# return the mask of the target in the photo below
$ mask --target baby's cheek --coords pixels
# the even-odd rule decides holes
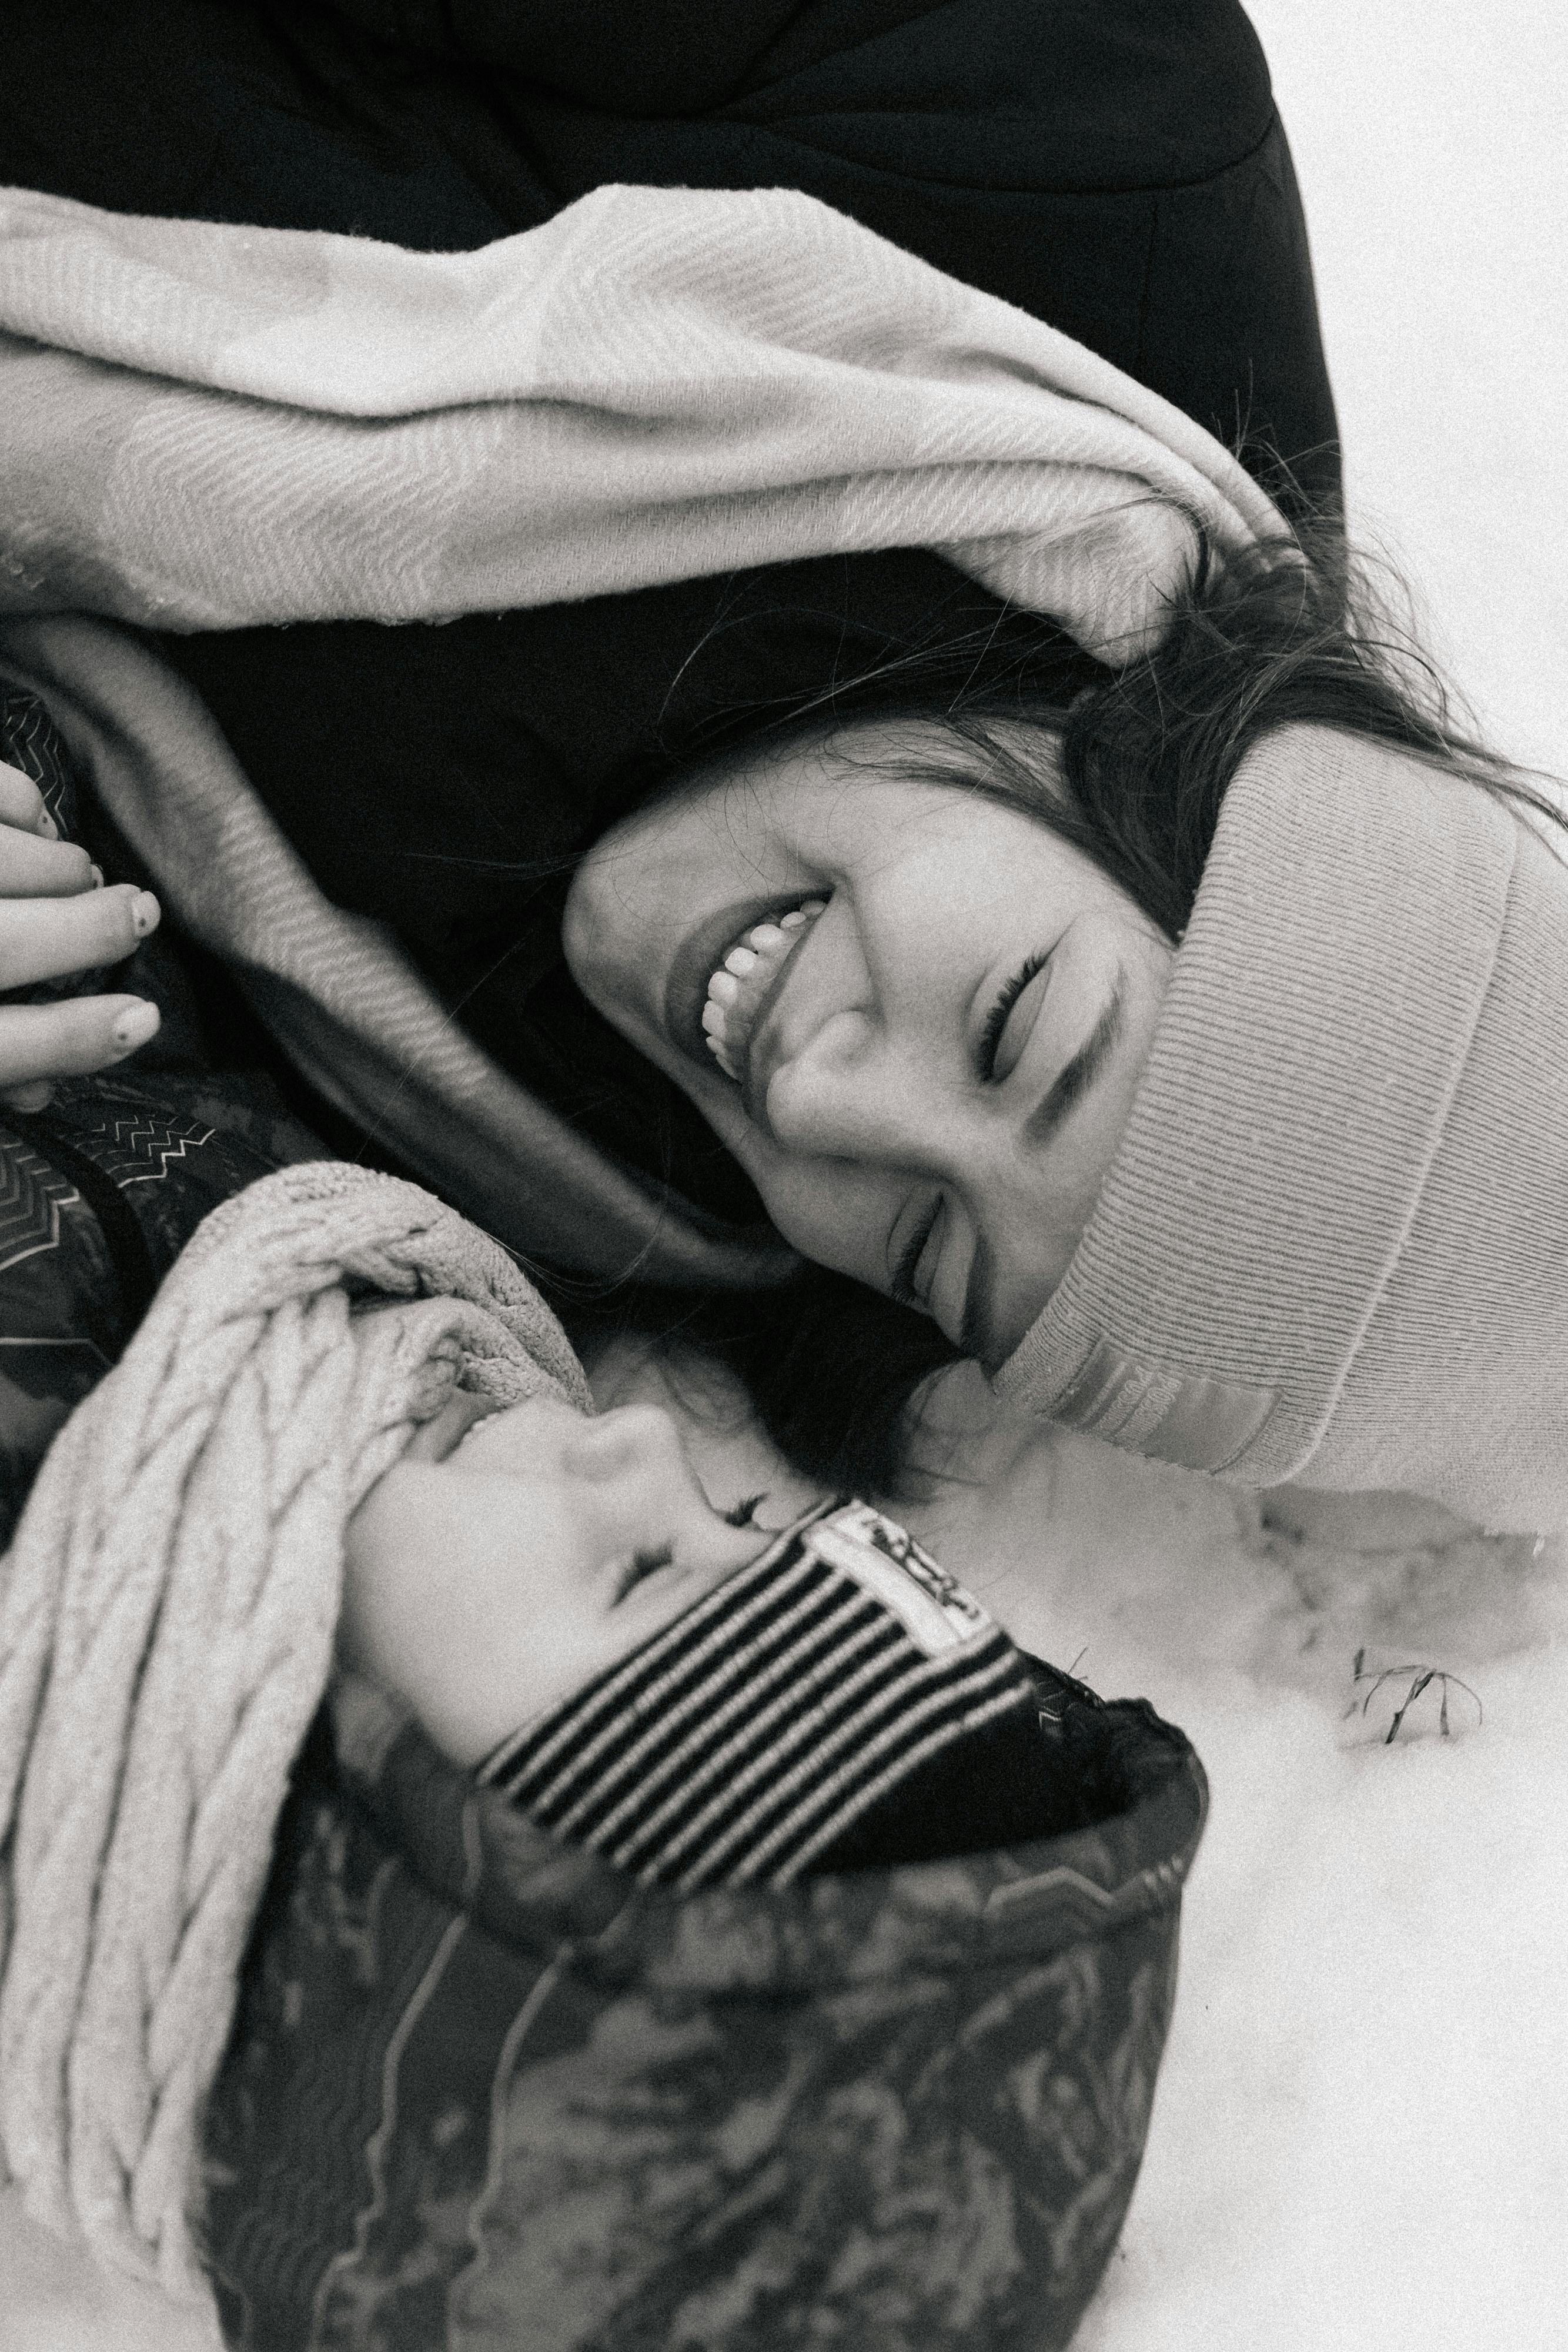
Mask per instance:
[[[382,1480],[353,1517],[346,1537],[344,1589],[338,1644],[340,1662],[404,1700],[441,1752],[461,1765],[474,1762],[492,1745],[491,1726],[510,1702],[495,1689],[507,1670],[497,1650],[507,1591],[495,1565],[496,1544],[465,1528],[455,1482],[439,1466],[403,1460]]]
[[[386,1682],[399,1657],[406,1614],[405,1575],[400,1558],[406,1522],[399,1507],[400,1475],[396,1468],[384,1475],[353,1514],[345,1535],[343,1587],[337,1645],[341,1663]]]

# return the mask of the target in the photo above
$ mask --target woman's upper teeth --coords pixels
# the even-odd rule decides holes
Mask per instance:
[[[751,1019],[780,956],[798,943],[801,932],[823,910],[826,901],[813,898],[776,919],[751,926],[728,950],[710,978],[702,1019],[710,1052],[727,1076],[738,1082],[741,1074],[740,1060]]]

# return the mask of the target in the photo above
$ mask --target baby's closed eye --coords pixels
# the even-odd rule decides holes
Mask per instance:
[[[647,1577],[674,1564],[674,1551],[673,1544],[665,1543],[661,1545],[637,1549],[624,1565],[615,1582],[614,1601],[618,1603]]]

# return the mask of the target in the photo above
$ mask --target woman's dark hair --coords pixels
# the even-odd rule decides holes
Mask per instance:
[[[899,772],[961,786],[1029,812],[1088,856],[1175,942],[1186,930],[1226,792],[1248,750],[1277,728],[1307,722],[1415,754],[1437,769],[1561,824],[1559,808],[1529,776],[1490,751],[1418,643],[1396,583],[1350,555],[1335,518],[1299,522],[1293,540],[1221,564],[1205,545],[1158,647],[1114,671],[1087,658],[1051,623],[1011,611],[985,628],[901,648],[808,702],[725,711],[679,745],[680,764],[717,757],[735,743],[833,734],[862,716],[899,714],[919,724]],[[669,1320],[725,1359],[747,1384],[768,1432],[795,1465],[827,1486],[896,1495],[921,1476],[915,1401],[925,1381],[958,1353],[931,1322],[840,1276],[808,1267],[789,1286],[760,1298],[688,1301]]]

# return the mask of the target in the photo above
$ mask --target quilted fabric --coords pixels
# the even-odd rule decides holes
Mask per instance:
[[[1140,1702],[1110,1706],[1040,1667],[1040,1703],[1065,1727],[1106,1816],[1097,1826],[1009,1852],[682,1898],[643,1889],[585,1850],[570,1850],[443,1762],[410,1727],[379,1758],[344,1770],[324,1736],[306,1756],[249,1964],[234,2042],[208,2110],[208,2257],[229,2345],[263,2352],[771,2352],[851,2343],[858,2352],[1050,2352],[1065,2346],[1110,2254],[1137,2172],[1174,1991],[1180,1886],[1202,1827],[1204,1779],[1186,1742]]]

